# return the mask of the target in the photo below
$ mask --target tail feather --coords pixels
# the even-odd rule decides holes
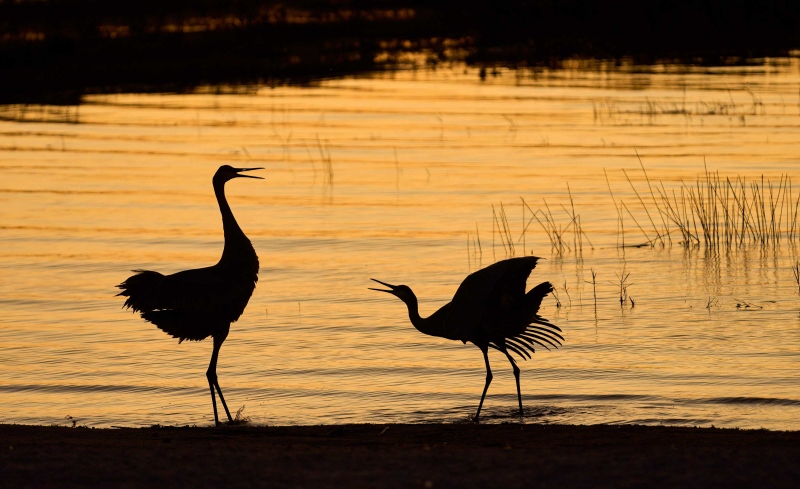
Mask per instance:
[[[145,270],[134,270],[135,274],[117,286],[121,291],[117,296],[127,297],[123,307],[139,313],[143,319],[153,324],[166,333],[182,341],[186,340],[199,341],[211,335],[218,334],[227,335],[226,325],[230,324],[230,320],[226,321],[224,315],[210,313],[204,310],[194,311],[176,307],[162,296],[163,281],[165,276],[158,272]]]
[[[538,314],[543,299],[554,290],[550,282],[544,282],[531,289],[525,296],[524,302],[518,313],[522,315],[521,320],[526,326],[514,336],[507,338],[505,344],[509,349],[524,359],[531,357],[527,352],[534,353],[536,344],[547,349],[560,347],[564,338],[558,333],[562,330],[557,326],[542,318]]]
[[[116,296],[123,296],[127,298],[123,306],[125,308],[132,308],[134,312],[151,311],[158,308],[158,302],[156,292],[158,285],[165,276],[158,272],[138,269],[133,271],[137,273],[130,277],[116,287],[123,290]]]
[[[505,347],[518,355],[524,359],[528,359],[532,358],[528,351],[529,350],[533,351],[532,347],[525,345],[517,343],[513,343],[508,339],[506,338]]]

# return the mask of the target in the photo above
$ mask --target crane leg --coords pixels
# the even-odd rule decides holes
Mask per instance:
[[[523,416],[523,408],[521,396],[520,381],[520,370],[515,361],[510,355],[507,351],[504,352],[511,364],[513,368],[513,372],[515,377],[518,396],[520,418],[524,417]]]
[[[480,348],[483,354],[485,362],[486,368],[486,380],[481,399],[475,417],[475,422],[478,422],[483,402],[488,389],[493,377],[490,366],[488,356],[488,346],[482,346]]]
[[[219,386],[216,371],[216,367],[220,348],[225,338],[213,337],[214,345],[211,360],[206,374],[211,392],[212,404],[214,410],[215,424],[219,425],[218,415],[215,397],[215,387],[219,396],[228,418],[229,422],[233,421],[230,413],[225,401],[220,387]]]

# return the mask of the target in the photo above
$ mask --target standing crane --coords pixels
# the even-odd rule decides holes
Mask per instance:
[[[369,289],[393,294],[406,304],[410,320],[414,327],[422,333],[432,336],[472,343],[482,351],[486,368],[486,381],[474,420],[478,421],[486,394],[493,377],[488,358],[488,347],[493,348],[505,354],[511,364],[516,381],[520,418],[523,414],[520,384],[520,370],[509,351],[525,359],[535,352],[534,345],[557,348],[564,339],[559,333],[561,329],[538,315],[541,301],[554,289],[549,282],[543,282],[526,293],[526,281],[540,258],[531,256],[503,260],[471,274],[462,282],[451,301],[425,319],[421,317],[418,310],[418,301],[413,291],[406,285],[393,285],[372,279],[390,289]]]
[[[259,261],[253,246],[236,221],[224,193],[225,183],[235,178],[263,178],[241,173],[264,168],[234,168],[228,165],[222,165],[211,179],[221,214],[224,233],[224,248],[219,262],[211,267],[187,270],[168,275],[141,269],[118,286],[122,291],[116,295],[127,297],[123,307],[141,313],[141,317],[181,342],[185,340],[200,341],[210,336],[213,338],[213,351],[206,375],[208,380],[214,413],[215,424],[219,425],[215,393],[216,389],[229,421],[233,421],[217,379],[216,368],[219,351],[229,332],[231,324],[241,316],[252,294],[258,279]]]

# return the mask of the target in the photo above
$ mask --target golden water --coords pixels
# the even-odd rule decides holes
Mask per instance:
[[[603,171],[607,170],[611,187],[646,227],[649,223],[620,169],[626,168],[640,191],[647,188],[635,152],[639,152],[651,178],[671,189],[702,174],[704,162],[723,176],[770,177],[776,185],[784,172],[800,183],[800,63],[792,58],[756,66],[713,69],[584,65],[522,73],[502,71],[481,81],[476,71],[462,66],[321,82],[309,87],[257,87],[181,95],[115,95],[86,97],[81,107],[0,107],[0,302],[0,421],[8,423],[68,423],[67,415],[88,426],[211,423],[212,417],[205,376],[211,341],[179,343],[120,307],[115,287],[137,267],[170,272],[215,264],[223,247],[221,224],[210,180],[218,165],[263,166],[264,179],[229,182],[227,194],[237,219],[254,244],[262,264],[259,285],[222,349],[218,374],[228,403],[261,424],[464,421],[476,408],[485,374],[478,348],[420,335],[409,323],[401,301],[368,290],[370,277],[411,286],[420,298],[423,316],[447,302],[467,272],[507,256],[493,227],[492,206],[505,208],[516,244],[514,252],[546,257],[530,278],[530,285],[546,280],[556,283],[562,306],[547,298],[542,314],[563,328],[566,342],[560,351],[540,351],[521,365],[527,420],[566,423],[626,422],[800,429],[800,300],[791,270],[797,256],[792,245],[715,253],[681,247],[618,249],[617,219]],[[556,254],[535,220],[522,237],[522,196],[534,210],[548,204],[561,223],[566,224],[567,182],[593,248]],[[490,353],[495,375],[484,409],[493,420],[512,420],[516,403],[513,375],[502,354]],[[636,307],[620,307],[615,277],[625,268]],[[626,244],[646,240],[630,219],[625,226]],[[591,269],[597,273],[597,310],[592,298]]]

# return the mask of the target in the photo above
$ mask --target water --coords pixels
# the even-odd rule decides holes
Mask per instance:
[[[633,423],[800,429],[800,296],[790,268],[798,257],[794,246],[750,247],[719,253],[680,246],[619,249],[616,213],[607,185],[651,235],[649,222],[621,170],[626,169],[643,197],[649,197],[636,151],[654,181],[672,189],[709,171],[777,181],[786,173],[799,183],[800,65],[794,57],[746,67],[711,68],[610,66],[582,62],[559,70],[500,71],[481,82],[477,71],[459,65],[434,71],[405,71],[317,83],[306,87],[251,87],[177,95],[108,95],[87,97],[79,108],[0,109],[0,241],[0,380],[2,423],[77,423],[92,426],[211,423],[205,374],[211,341],[179,343],[120,307],[115,287],[137,267],[172,272],[216,263],[222,248],[221,223],[209,180],[219,165],[264,166],[265,181],[239,180],[228,184],[228,196],[237,219],[254,244],[262,263],[259,285],[222,349],[218,373],[229,404],[260,424],[463,421],[475,411],[485,375],[481,353],[474,346],[423,336],[410,325],[401,301],[368,290],[370,277],[413,287],[425,316],[448,301],[465,275],[508,255],[493,227],[492,208],[505,210],[514,239],[521,238],[524,198],[533,211],[548,204],[560,224],[566,227],[567,183],[591,246],[557,253],[535,220],[513,251],[544,257],[528,284],[546,280],[556,283],[562,306],[547,298],[541,313],[564,329],[565,346],[521,363],[524,401],[528,421],[568,423]],[[514,420],[516,399],[513,375],[502,354],[492,352],[494,378],[484,409],[492,421]],[[619,305],[617,278],[624,268],[635,307]],[[625,214],[625,244],[643,243],[645,234]],[[596,271],[597,308],[592,297],[591,270]]]

